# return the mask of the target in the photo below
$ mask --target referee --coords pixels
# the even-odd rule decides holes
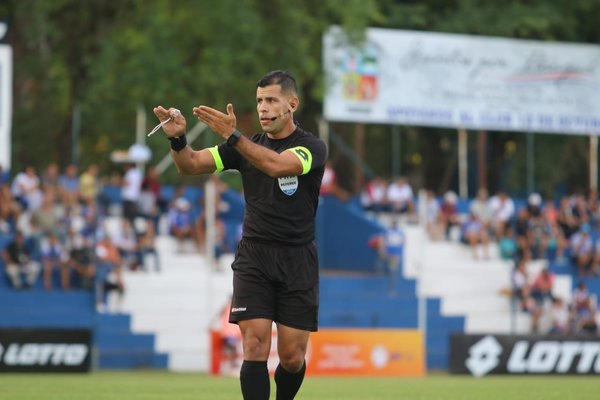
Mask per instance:
[[[241,172],[246,206],[243,227],[243,236],[238,246],[233,265],[233,298],[229,321],[238,324],[242,335],[244,360],[240,371],[241,391],[245,400],[269,400],[270,388],[267,361],[271,346],[272,322],[276,323],[278,335],[277,348],[280,361],[275,373],[277,400],[293,399],[301,386],[306,371],[305,356],[310,332],[318,329],[319,280],[318,259],[314,243],[315,219],[319,193],[327,152],[324,142],[299,127],[292,117],[300,104],[295,79],[286,71],[272,71],[259,80],[256,89],[257,112],[263,132],[248,138],[236,130],[236,117],[231,104],[227,104],[227,114],[206,106],[193,107],[193,114],[226,141],[217,146],[196,151],[186,145],[186,119],[180,114],[163,126],[171,145],[171,154],[181,174],[217,173],[231,168]],[[169,118],[173,110],[157,106],[153,111],[161,122]]]

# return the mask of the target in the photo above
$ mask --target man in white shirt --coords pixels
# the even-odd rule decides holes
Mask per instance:
[[[395,213],[404,213],[413,214],[414,205],[413,200],[413,191],[405,177],[400,177],[388,186],[387,193],[387,199],[391,207],[391,211]]]
[[[123,204],[123,217],[130,221],[131,225],[137,233],[135,225],[135,219],[138,213],[137,204],[140,195],[143,176],[142,172],[133,164],[128,164],[126,173],[124,175],[121,189],[121,193]]]

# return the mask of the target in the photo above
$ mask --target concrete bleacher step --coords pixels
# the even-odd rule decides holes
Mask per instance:
[[[466,332],[483,334],[487,333],[504,334],[519,333],[523,334],[530,333],[531,324],[529,315],[520,312],[516,314],[514,325],[515,329],[513,333],[513,324],[511,312],[506,312],[504,313],[496,313],[484,315],[478,315],[475,317],[467,318],[465,328]]]
[[[442,302],[442,313],[445,315],[464,315],[466,309],[469,311],[469,316],[488,313],[492,313],[509,312],[511,308],[511,304],[505,297],[499,296],[495,293],[488,293],[490,294],[480,293],[482,294],[476,297],[457,294],[452,296],[446,295]]]
[[[210,358],[210,340],[209,333],[211,325],[232,294],[232,272],[230,266],[233,255],[225,255],[219,260],[217,269],[208,265],[204,256],[194,251],[193,243],[186,243],[185,253],[179,253],[177,244],[174,239],[168,236],[161,236],[157,238],[157,250],[161,259],[161,271],[128,271],[125,276],[127,292],[122,305],[123,309],[132,315],[131,324],[133,332],[152,332],[156,336],[155,349],[168,355],[168,368],[177,371],[208,371]]]

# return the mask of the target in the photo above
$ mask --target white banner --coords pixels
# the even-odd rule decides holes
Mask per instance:
[[[365,44],[358,48],[350,46],[341,28],[333,27],[323,36],[324,64],[327,84],[324,105],[325,118],[332,121],[399,124],[447,127],[461,127],[469,129],[532,131],[553,133],[600,134],[600,46],[435,33],[369,28],[367,32]]]
[[[11,166],[11,133],[12,111],[12,94],[13,90],[12,69],[12,49],[10,44],[0,44],[0,164],[5,170],[9,170]],[[0,21],[0,42],[5,41],[8,28],[6,22]]]

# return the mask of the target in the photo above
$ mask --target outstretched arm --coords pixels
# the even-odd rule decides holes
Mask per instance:
[[[191,147],[186,145],[180,151],[171,150],[171,155],[177,167],[178,171],[182,174],[199,174],[215,172],[215,164],[214,159],[209,150],[205,149],[194,151]],[[173,120],[163,125],[162,129],[170,140],[175,141],[185,139],[180,139],[186,132],[186,120],[180,112]],[[167,120],[172,114],[173,108],[166,109],[161,106],[156,106],[153,111],[160,121]]]
[[[289,151],[278,153],[263,146],[258,145],[242,135],[234,148],[253,165],[260,170],[271,177],[294,176],[301,175],[303,171],[303,167],[298,156]],[[193,112],[196,117],[208,125],[211,129],[225,140],[229,138],[236,129],[236,118],[234,113],[232,104],[227,104],[227,114],[206,106],[193,107]]]

